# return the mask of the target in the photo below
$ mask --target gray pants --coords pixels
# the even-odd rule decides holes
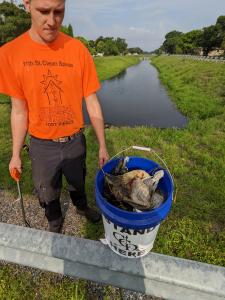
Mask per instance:
[[[80,209],[82,209],[87,206],[87,201],[85,191],[85,182],[86,168],[85,164],[86,154],[86,141],[83,133],[78,133],[73,139],[65,143],[55,142],[51,140],[44,140],[33,137],[31,137],[30,144],[30,154],[33,180],[41,206],[45,209],[45,213],[48,221],[59,220],[62,216],[60,204],[60,198],[62,183],[62,175],[64,175],[68,183],[68,187],[73,204]]]

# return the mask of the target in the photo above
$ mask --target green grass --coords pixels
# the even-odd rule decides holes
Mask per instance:
[[[82,300],[86,299],[85,285],[85,281],[79,280],[74,281],[66,277],[58,276],[57,277],[52,273],[47,272],[36,275],[32,274],[32,269],[22,270],[15,265],[5,266],[0,269],[0,300],[30,300],[34,299],[49,300]],[[12,281],[12,273],[15,275]]]
[[[10,97],[9,97],[5,95],[1,95],[0,93],[0,104],[9,104],[10,102]]]
[[[14,264],[0,267],[0,299],[3,300],[88,300],[96,300],[100,299],[99,294],[102,296],[101,299],[106,300],[120,300],[119,292],[110,286],[103,285],[101,289],[93,290],[93,286],[88,285],[87,281],[79,279],[75,279],[68,277],[48,272],[33,273],[33,269],[20,267]]]
[[[139,57],[129,56],[119,56],[115,57],[105,57],[103,58],[99,57],[95,58],[95,63],[100,81],[106,80],[115,76],[116,76],[122,72],[125,72],[125,69],[128,67],[138,63],[140,61]]]
[[[154,252],[225,266],[225,207],[224,203],[225,187],[225,128],[224,124],[225,116],[225,69],[223,64],[217,64],[213,62],[204,62],[174,57],[156,57],[151,60],[159,71],[161,80],[167,89],[169,94],[178,107],[189,119],[188,127],[181,130],[172,128],[168,129],[161,129],[142,127],[132,128],[124,127],[120,128],[112,127],[106,130],[106,138],[109,152],[111,156],[131,145],[135,144],[152,147],[166,160],[173,175],[177,186],[177,196],[170,214],[160,227],[154,247]],[[8,189],[12,189],[12,182],[7,176],[7,165],[10,154],[10,140],[8,114],[10,105],[2,104],[1,109],[0,135],[3,139],[0,145],[0,159],[3,163],[0,170],[1,186]],[[91,128],[87,128],[85,133],[87,138],[87,165],[88,169],[87,180],[87,192],[93,206],[94,204],[94,180],[98,165],[98,147],[94,133]],[[105,59],[99,58],[96,62],[98,72],[102,80],[111,73],[115,72],[115,65],[125,58],[109,58]],[[91,239],[97,239],[103,236],[103,225],[94,225],[87,223],[82,229],[84,236]],[[29,162],[26,154],[24,154],[25,163],[24,188],[28,185],[27,192],[31,192],[31,184],[27,181],[30,175]],[[61,283],[66,292],[70,287]],[[31,281],[31,286],[26,289],[34,289]],[[8,285],[12,278],[6,280]],[[146,156],[151,158],[155,160],[154,156]],[[139,155],[144,153],[134,152]],[[132,151],[127,154],[135,154]],[[0,275],[4,281],[4,275]]]

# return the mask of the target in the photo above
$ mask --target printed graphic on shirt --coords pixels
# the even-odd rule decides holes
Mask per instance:
[[[43,90],[44,94],[48,97],[49,105],[49,106],[53,106],[57,105],[62,104],[61,92],[62,93],[64,92],[60,86],[62,83],[62,81],[60,81],[56,78],[58,78],[58,75],[53,75],[49,69],[47,75],[43,75],[44,80],[40,82],[43,86]]]
[[[47,127],[62,126],[68,125],[74,123],[75,114],[74,113],[71,106],[67,106],[63,105],[63,90],[61,87],[62,81],[58,80],[58,75],[53,73],[49,69],[46,74],[43,74],[43,78],[44,80],[39,83],[42,85],[43,98],[44,97],[47,99],[48,107],[41,107],[40,110],[39,117],[40,121],[44,123]]]
[[[71,63],[70,63],[62,61],[57,61],[37,60],[25,60],[27,61],[23,61],[23,66],[26,67],[42,66],[49,67],[67,67],[72,68],[75,66]]]
[[[39,117],[40,121],[44,123],[46,127],[47,126],[49,127],[64,126],[74,123],[75,115],[73,111],[71,106],[55,106],[53,107],[41,107],[40,110]]]

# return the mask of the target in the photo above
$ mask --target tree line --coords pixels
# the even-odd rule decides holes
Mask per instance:
[[[30,28],[31,22],[29,14],[25,11],[23,5],[21,5],[17,6],[12,3],[11,3],[4,1],[4,2],[0,3],[0,46],[18,36],[29,29]]]
[[[160,48],[155,51],[157,53],[162,53],[164,52],[170,54],[191,54],[196,55],[200,54],[201,49],[204,56],[208,56],[209,52],[217,48],[218,49],[225,50],[225,16],[222,15],[218,17],[215,25],[212,25],[199,30],[193,30],[189,32],[185,33],[180,32],[175,30],[170,32],[165,35],[165,40]]]
[[[30,16],[25,10],[22,4],[18,6],[11,2],[5,2],[0,3],[0,46],[13,39],[29,29],[31,24]],[[88,40],[83,37],[77,36],[76,38],[80,40],[88,48],[92,55],[96,55],[99,53],[106,56],[113,55],[125,55],[129,53],[134,54],[134,53],[141,54],[143,53],[143,50],[138,47],[133,48],[129,48],[124,38],[116,37],[118,38],[110,37],[105,37],[101,36],[94,40]],[[71,24],[67,26],[61,26],[61,31],[67,34],[72,37],[74,37],[74,33],[73,28]]]
[[[116,37],[118,38],[110,37],[105,37],[101,36],[99,37],[95,40],[88,40],[83,37],[79,36],[75,37],[78,39],[85,44],[85,45],[89,50],[92,55],[96,55],[100,53],[105,56],[125,55],[129,53],[134,54],[134,53],[141,54],[143,53],[143,50],[138,47],[133,48],[129,48],[126,46],[128,46],[125,39],[124,38]]]

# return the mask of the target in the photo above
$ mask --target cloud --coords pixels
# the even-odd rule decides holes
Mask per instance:
[[[78,33],[81,33],[88,38],[95,38],[101,35],[106,36],[122,37],[126,39],[130,47],[138,46],[149,51],[159,47],[163,42],[165,34],[170,31],[175,29],[184,32],[210,25],[215,24],[217,16],[221,15],[221,11],[225,11],[225,0],[217,0],[217,7],[213,7],[211,0],[191,0],[187,1],[177,0],[138,0],[140,1],[128,0],[123,1],[117,0],[88,0],[84,1],[78,0],[67,0],[67,5],[70,12],[66,17],[66,22],[70,21],[73,27],[77,28]],[[75,15],[79,15],[78,19]]]
[[[116,26],[112,27],[115,34],[118,33],[122,36],[126,37],[127,41],[129,41],[129,47],[139,47],[143,49],[153,49],[151,50],[158,48],[161,43],[163,42],[163,38],[166,32],[167,32],[163,23],[164,22],[160,22],[156,27],[150,29],[146,27],[136,27],[132,26],[128,28],[124,27]]]
[[[199,29],[203,27],[215,24],[217,17],[221,15],[225,15],[225,0],[217,0],[213,3],[212,0],[133,0],[66,0],[66,11],[64,24],[72,24],[75,34],[84,36],[89,39],[95,39],[100,36],[108,36],[121,37],[127,40],[129,47],[139,46],[145,50],[152,50],[159,47],[163,42],[165,34],[173,30],[185,32],[195,29]]]

